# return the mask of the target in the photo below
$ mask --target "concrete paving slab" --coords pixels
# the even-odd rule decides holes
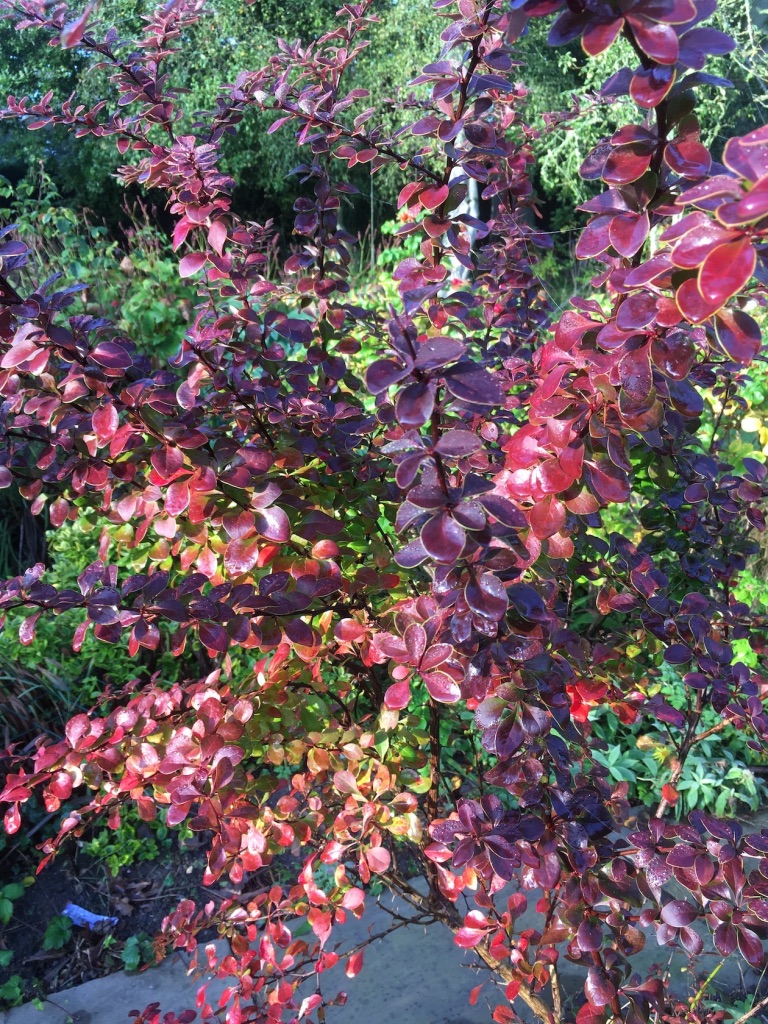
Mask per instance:
[[[0,1013],[0,1024],[128,1024],[130,1011],[134,1009],[142,1010],[151,1002],[158,1002],[164,1011],[172,1010],[178,1013],[194,1004],[194,998],[199,982],[194,981],[187,975],[189,957],[181,953],[173,953],[159,966],[145,971],[128,973],[120,971],[52,995],[40,1010],[32,1003]]]
[[[452,933],[441,925],[404,927],[371,944],[365,952],[365,965],[359,977],[347,979],[342,964],[322,974],[322,993],[329,998],[345,990],[349,1001],[327,1013],[332,1024],[489,1024],[491,1009],[506,999],[490,980],[490,973],[479,967],[471,951],[463,951],[454,944]],[[30,1004],[0,1014],[0,1024],[128,1024],[128,1012],[158,1001],[164,1011],[191,1008],[201,979],[188,976],[188,957],[177,952],[158,967],[139,973],[119,972],[53,995],[40,1011]],[[338,930],[339,952],[350,949],[367,938],[387,930],[393,920],[386,908],[407,916],[410,909],[405,903],[386,894],[378,906],[371,905],[360,922],[350,916],[346,925]],[[643,975],[655,964],[669,964],[674,988],[681,996],[687,994],[690,980],[687,956],[678,951],[670,958],[670,949],[659,947],[652,932],[648,932],[646,948],[632,960],[634,970]],[[582,1004],[584,973],[580,967],[561,959],[559,971],[564,997],[573,996],[576,1009]],[[739,966],[749,976],[746,965],[735,957],[717,976],[724,988],[737,988],[741,980]],[[533,927],[537,922],[534,897],[519,927]],[[488,978],[475,1007],[468,1002],[471,989]],[[709,972],[719,958],[709,945],[703,968]],[[212,982],[208,998],[216,998],[224,984]],[[306,995],[316,990],[314,982],[306,987]],[[527,1019],[524,1007],[519,1008],[520,1017]],[[414,883],[425,891],[426,883]]]

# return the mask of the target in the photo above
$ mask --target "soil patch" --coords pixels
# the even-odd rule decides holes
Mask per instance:
[[[69,843],[47,867],[34,877],[34,860],[27,855],[16,859],[11,871],[5,864],[2,882],[25,880],[25,893],[13,903],[13,916],[0,932],[0,949],[13,952],[12,960],[0,970],[0,986],[17,977],[0,1007],[78,985],[125,967],[135,969],[154,960],[153,940],[159,932],[163,918],[184,898],[200,900],[204,855],[198,848],[181,847],[165,853],[158,859],[125,867],[113,878],[104,864]],[[45,949],[45,936],[51,920],[60,916],[69,902],[94,914],[118,919],[100,931],[73,925],[68,940],[58,948]],[[216,893],[206,888],[206,899]]]

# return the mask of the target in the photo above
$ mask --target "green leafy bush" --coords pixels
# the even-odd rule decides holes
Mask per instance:
[[[150,822],[142,821],[134,807],[127,807],[121,811],[119,827],[113,830],[104,824],[96,828],[92,837],[83,843],[84,852],[106,866],[112,876],[117,876],[121,869],[143,862],[150,862],[171,851],[175,843],[166,827],[164,810],[160,809],[157,818]],[[184,835],[177,832],[175,836],[176,841],[183,839]]]

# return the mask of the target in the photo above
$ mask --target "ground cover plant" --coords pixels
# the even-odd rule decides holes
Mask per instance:
[[[115,92],[91,108],[51,96],[9,97],[2,117],[114,140],[125,161],[121,178],[165,195],[182,279],[197,295],[177,353],[158,365],[112,321],[76,307],[77,286],[28,285],[28,248],[9,225],[0,237],[0,392],[4,397],[0,477],[56,528],[79,521],[99,530],[98,560],[82,566],[75,587],[50,580],[42,562],[1,584],[0,604],[26,646],[52,615],[71,620],[75,652],[92,637],[134,657],[138,672],[13,765],[2,789],[7,833],[21,831],[27,803],[57,815],[58,830],[44,841],[41,867],[101,816],[116,830],[123,806],[200,835],[207,845],[206,885],[225,877],[247,897],[180,905],[164,921],[162,948],[192,949],[215,929],[230,941],[231,955],[202,954],[229,986],[223,999],[165,1022],[327,1020],[342,997],[324,985],[323,972],[340,961],[351,978],[363,968],[366,947],[344,948],[344,924],[382,884],[410,900],[414,923],[442,922],[479,958],[506,995],[493,1019],[510,1022],[521,1003],[541,1021],[721,1021],[724,1014],[696,993],[682,1003],[665,972],[639,976],[631,959],[648,943],[734,957],[761,968],[768,925],[768,836],[702,810],[682,784],[687,763],[714,735],[739,729],[759,754],[768,733],[762,673],[767,624],[737,596],[741,577],[765,526],[766,466],[750,453],[728,462],[723,438],[763,345],[756,312],[763,301],[768,230],[768,127],[732,138],[714,156],[699,139],[696,94],[729,84],[705,70],[707,56],[728,54],[732,39],[707,25],[711,0],[641,0],[614,5],[587,0],[437,0],[443,47],[402,96],[400,128],[385,132],[367,93],[344,86],[374,17],[369,2],[343,5],[335,29],[311,43],[278,41],[268,64],[224,83],[214,106],[178,132],[184,98],[163,66],[204,12],[201,0],[172,0],[148,19],[141,37],[125,43],[92,6],[79,11],[34,0],[0,0],[7,19],[108,70]],[[595,95],[598,106],[629,95],[638,115],[586,155],[580,175],[596,186],[574,256],[598,263],[590,294],[555,316],[537,271],[536,252],[551,242],[537,227],[531,151],[534,135],[568,129],[561,115],[530,126],[515,43],[536,18],[548,18],[551,44],[580,43],[596,59],[621,38],[634,56]],[[270,131],[294,132],[305,156],[297,174],[294,236],[276,273],[274,226],[242,222],[231,211],[232,180],[218,164],[221,143],[253,110],[274,112]],[[356,166],[402,174],[400,237],[418,238],[418,249],[394,265],[387,309],[369,307],[348,280],[354,240],[341,225],[342,206],[354,188],[343,175]],[[645,717],[664,730],[670,750],[660,804],[629,829],[628,783],[612,774],[589,715],[598,707],[627,726]],[[557,976],[564,960],[583,968],[583,995],[566,1002]],[[249,880],[281,857],[293,875],[253,893]],[[158,667],[170,652],[184,671],[169,680]],[[415,863],[429,882],[426,896],[406,876]],[[637,521],[624,533],[614,512],[627,506]],[[162,1009],[138,1007],[136,1020],[157,1021]],[[718,411],[705,431],[705,400]]]

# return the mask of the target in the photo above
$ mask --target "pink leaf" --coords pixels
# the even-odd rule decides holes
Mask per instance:
[[[410,690],[410,685],[408,681],[404,681],[395,683],[389,686],[385,694],[384,700],[385,706],[391,710],[400,710],[404,708],[409,704],[411,695]]]
[[[203,252],[193,252],[184,256],[180,262],[179,267],[180,277],[185,278],[193,276],[203,267],[208,258],[208,254]]]
[[[383,873],[387,871],[391,862],[391,856],[388,850],[383,847],[372,847],[365,853],[366,860],[372,872],[377,873]]]

